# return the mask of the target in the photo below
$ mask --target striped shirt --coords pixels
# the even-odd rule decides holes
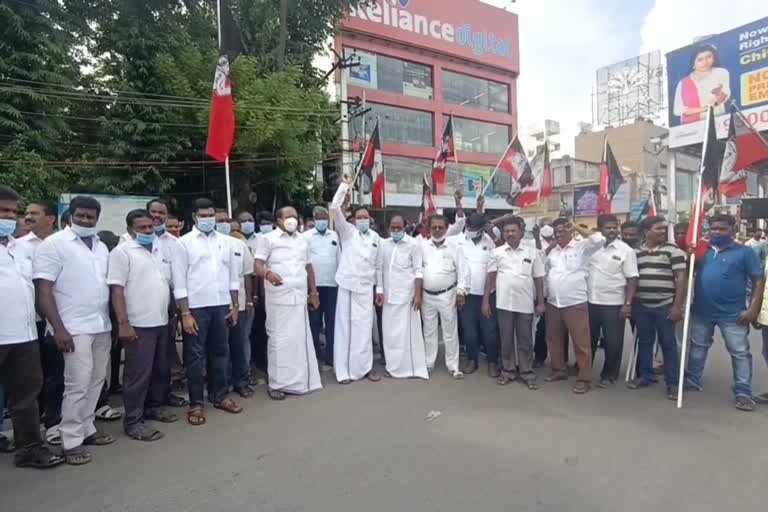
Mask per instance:
[[[674,272],[686,270],[686,254],[672,243],[666,242],[652,249],[643,244],[636,251],[639,276],[636,298],[644,306],[654,308],[669,305],[675,300],[675,281]]]

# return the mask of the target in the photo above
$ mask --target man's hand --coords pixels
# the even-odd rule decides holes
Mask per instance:
[[[535,239],[539,239],[540,237],[540,228],[538,224],[536,224],[532,227],[531,231],[534,238]]]
[[[255,304],[255,302],[247,302],[245,312],[246,310],[246,316],[249,317],[253,316],[254,312]]]
[[[375,299],[375,303],[377,307],[382,307],[384,303],[384,294],[382,293],[377,293]]]
[[[463,191],[461,187],[457,187],[454,192],[454,197],[456,205],[458,206],[460,205],[463,198]]]
[[[318,310],[320,306],[320,301],[319,294],[316,292],[312,293],[310,293],[309,298],[309,303],[312,309],[314,310]]]
[[[486,200],[484,195],[479,195],[477,198],[477,208],[478,212],[484,212]]]
[[[621,309],[621,313],[624,318],[629,319],[631,316],[632,312],[632,308],[631,304],[624,304]]]
[[[412,301],[412,303],[414,311],[417,311],[421,309],[422,302],[422,298],[421,294],[416,294],[415,293]]]
[[[759,314],[759,311],[754,311],[751,307],[750,309],[744,311],[738,316],[737,323],[741,325],[748,325],[756,322]]]
[[[489,301],[484,298],[481,309],[482,313],[486,318],[490,319],[492,315],[492,311],[491,306]]]
[[[673,322],[677,322],[681,320],[683,316],[682,309],[683,308],[677,307],[673,307],[670,312],[667,318]]]
[[[238,308],[236,307],[232,307],[234,308],[231,308],[229,313],[226,315],[225,320],[228,320],[233,327],[237,325],[239,314]]]
[[[133,342],[138,340],[138,336],[137,336],[133,327],[128,323],[119,325],[118,335],[118,339],[123,342]]]
[[[537,316],[541,316],[545,314],[546,312],[546,304],[543,302],[538,302],[536,306],[535,311]]]
[[[466,296],[463,294],[457,294],[456,299],[456,304],[458,308],[459,309],[463,309],[466,303]]]
[[[190,335],[198,335],[199,332],[197,323],[193,315],[189,312],[182,315],[182,325],[184,332]]]
[[[270,271],[268,271],[265,276],[265,279],[270,282],[273,286],[281,286],[283,283],[282,279],[280,275],[274,272]]]
[[[341,182],[350,186],[353,180],[352,176],[345,174],[343,174],[341,178]]]
[[[73,339],[71,334],[65,329],[63,330],[54,332],[54,337],[56,345],[61,352],[66,353],[74,352],[75,348]]]

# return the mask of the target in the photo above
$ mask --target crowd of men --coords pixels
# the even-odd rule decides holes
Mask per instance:
[[[458,193],[455,222],[435,214],[413,230],[403,215],[390,214],[387,226],[375,231],[369,208],[349,206],[350,178],[344,177],[328,210],[318,205],[303,224],[295,208],[284,206],[275,215],[241,212],[233,220],[208,199],[198,199],[191,214],[194,225],[184,234],[183,220],[170,214],[168,203],[160,198],[127,214],[124,235],[97,232],[101,206],[93,197],[76,196],[59,222],[56,205],[27,199],[23,224],[17,221],[22,199],[13,189],[0,185],[0,349],[0,412],[4,395],[14,428],[14,441],[0,437],[0,451],[15,451],[16,466],[44,468],[64,463],[79,465],[92,461],[91,447],[112,444],[116,438],[97,429],[95,419],[122,419],[125,433],[132,439],[150,442],[164,437],[153,425],[179,420],[172,408],[185,407],[190,425],[206,424],[205,402],[234,415],[244,410],[233,397],[251,398],[258,379],[254,363],[265,362],[267,394],[275,401],[321,389],[321,373],[332,371],[340,384],[383,378],[374,368],[374,332],[380,343],[386,377],[427,379],[436,368],[440,338],[444,346],[445,368],[455,380],[477,371],[484,351],[488,376],[502,387],[518,380],[531,391],[540,387],[535,370],[549,357],[551,369],[545,382],[566,381],[575,372],[574,394],[592,390],[594,356],[601,347],[605,355],[596,387],[611,387],[619,381],[627,319],[636,333],[636,377],[627,384],[631,390],[652,386],[663,373],[667,398],[676,400],[688,262],[682,224],[675,227],[675,243],[669,242],[665,218],[652,216],[639,225],[601,214],[596,232],[562,218],[534,227],[529,238],[522,218],[509,214],[488,222],[481,197],[476,211],[466,216]],[[757,235],[745,246],[734,242],[735,219],[724,214],[711,217],[708,239],[697,245],[690,349],[685,384],[691,390],[703,390],[703,370],[716,326],[733,361],[734,403],[740,410],[753,410],[752,363],[748,337],[750,326],[768,325],[768,304],[763,304],[765,242]],[[118,388],[122,358],[123,413],[109,406],[107,387]],[[188,399],[172,394],[173,366],[183,367]],[[183,339],[183,361],[177,361],[176,338]],[[768,363],[768,329],[763,329],[763,353]],[[576,365],[567,365],[571,343]],[[655,362],[654,347],[658,346],[664,359]],[[467,351],[463,366],[460,362],[461,346]],[[768,393],[754,398],[768,403]],[[47,447],[61,444],[61,454]]]

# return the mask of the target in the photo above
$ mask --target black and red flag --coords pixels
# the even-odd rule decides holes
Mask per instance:
[[[423,174],[423,189],[420,209],[421,211],[422,221],[425,226],[431,216],[435,214],[436,209],[432,194],[432,190],[429,184],[426,174]]]
[[[604,144],[604,153],[601,165],[600,186],[598,208],[598,212],[602,214],[612,214],[612,201],[619,188],[625,181],[606,136]]]
[[[728,198],[741,196],[747,192],[746,173],[745,168],[768,159],[768,144],[740,113],[736,113],[736,106],[731,112],[728,136],[725,147],[720,175],[719,191]]]
[[[372,204],[373,208],[384,208],[384,200],[385,180],[379,132],[379,123],[378,119],[363,153],[360,163],[360,170],[368,176],[372,185]]]
[[[713,107],[708,108],[706,135],[703,144],[699,176],[700,188],[691,218],[686,239],[688,247],[694,246],[701,235],[701,231],[705,214],[715,205],[715,194],[718,189],[719,176],[722,162],[718,154],[718,147]],[[699,204],[698,223],[692,221],[696,218],[696,204]]]
[[[232,96],[232,82],[230,74],[230,68],[235,59],[243,50],[243,46],[240,32],[234,20],[228,0],[218,0],[219,52],[214,79],[206,154],[219,161],[224,161],[229,157],[234,140],[235,128],[234,102]]]
[[[507,201],[511,206],[522,207],[536,202],[538,195],[538,184],[532,168],[519,139],[516,135],[508,146],[504,154],[499,163],[498,167],[511,176],[512,180],[510,191],[507,197]]]
[[[433,192],[437,195],[444,195],[445,191],[446,171],[447,162],[451,159],[456,159],[453,123],[453,116],[451,113],[448,118],[438,151],[433,163],[432,176]]]

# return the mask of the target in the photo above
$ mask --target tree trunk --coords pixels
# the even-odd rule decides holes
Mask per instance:
[[[279,18],[280,22],[280,31],[277,52],[277,61],[278,71],[282,71],[284,69],[286,48],[288,33],[287,23],[288,13],[288,0],[280,0],[280,14]]]

